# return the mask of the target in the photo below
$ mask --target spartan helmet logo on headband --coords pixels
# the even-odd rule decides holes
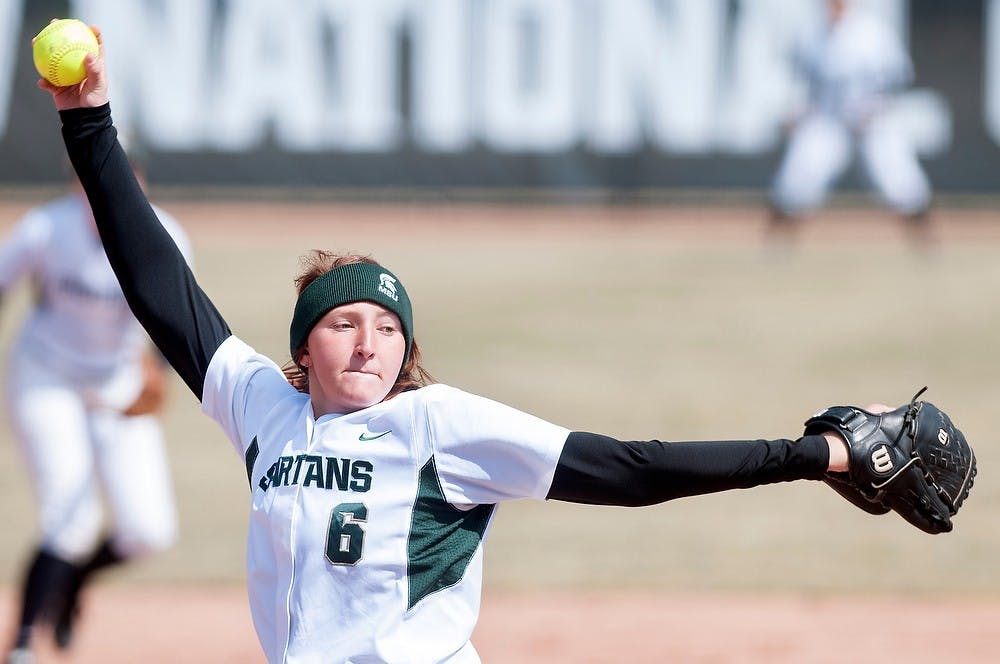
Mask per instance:
[[[395,301],[399,300],[396,287],[396,279],[392,276],[386,273],[380,273],[379,278],[380,282],[378,290],[388,297]]]

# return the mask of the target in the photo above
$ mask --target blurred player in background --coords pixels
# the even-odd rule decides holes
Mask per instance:
[[[794,46],[794,67],[808,85],[807,105],[794,119],[786,152],[773,184],[769,238],[779,243],[789,242],[802,215],[818,207],[857,154],[871,182],[886,203],[902,216],[915,242],[925,247],[929,240],[928,213],[932,190],[910,139],[889,113],[896,94],[912,82],[913,68],[907,49],[895,31],[867,9],[860,0],[826,0],[823,22],[801,36]]]
[[[57,647],[68,648],[79,607],[79,592],[96,571],[172,545],[176,535],[176,514],[158,414],[169,379],[168,368],[129,309],[100,242],[88,201],[78,183],[73,192],[33,209],[21,219],[0,249],[0,292],[6,291],[21,278],[29,279],[35,291],[31,309],[7,357],[5,382],[7,412],[37,497],[40,537],[22,582],[22,607],[9,659],[10,664],[33,661],[30,646],[34,628],[41,623],[51,624]],[[187,259],[191,258],[188,240],[176,221],[158,208],[156,213]],[[110,510],[110,534],[103,538],[102,494]]]

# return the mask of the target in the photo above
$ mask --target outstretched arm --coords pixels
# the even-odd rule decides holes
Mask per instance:
[[[834,434],[806,436],[798,440],[762,440],[695,442],[623,441],[592,433],[573,432],[568,437],[559,460],[547,498],[579,503],[630,506],[650,505],[676,498],[800,479],[822,479],[826,471],[846,462],[846,447]]]
[[[201,399],[205,373],[212,356],[221,343],[231,335],[228,325],[198,285],[183,256],[159,221],[135,177],[112,123],[102,45],[100,57],[89,56],[85,62],[87,77],[77,86],[56,87],[42,79],[38,85],[51,93],[63,123],[62,131],[70,159],[89,200],[104,247],[131,309],[162,353],[197,397]]]

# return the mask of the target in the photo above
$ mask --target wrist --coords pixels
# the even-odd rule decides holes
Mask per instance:
[[[849,469],[849,454],[847,442],[842,436],[833,431],[826,431],[821,434],[826,439],[829,450],[828,472],[847,472]]]

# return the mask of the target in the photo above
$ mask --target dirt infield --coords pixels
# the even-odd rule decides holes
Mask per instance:
[[[554,592],[543,595],[487,591],[474,641],[485,663],[535,664],[559,662],[632,662],[767,663],[880,662],[888,657],[911,664],[959,664],[989,661],[1000,646],[1000,603],[979,601],[830,597],[818,599],[789,596],[708,595],[577,592]],[[251,663],[264,661],[252,629],[244,590],[240,587],[146,587],[100,586],[91,593],[77,642],[68,656],[43,647],[39,663],[98,663],[109,664],[175,662]],[[0,621],[11,624],[14,596],[6,591],[0,611]]]

